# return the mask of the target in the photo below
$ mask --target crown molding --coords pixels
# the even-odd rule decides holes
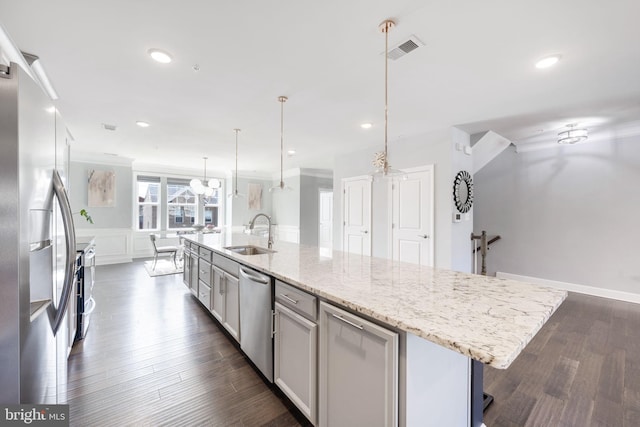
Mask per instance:
[[[135,159],[120,156],[113,154],[84,152],[71,149],[70,152],[70,161],[74,162],[99,164],[110,165],[131,166]]]

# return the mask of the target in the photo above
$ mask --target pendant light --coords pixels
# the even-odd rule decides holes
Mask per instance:
[[[237,198],[241,197],[245,197],[244,194],[240,194],[238,191],[238,134],[242,129],[234,129],[236,135],[235,136],[235,166],[234,185],[234,191],[227,196],[229,197]]]
[[[385,34],[385,64],[384,91],[385,95],[384,122],[384,151],[375,153],[374,155],[373,166],[377,168],[372,174],[373,178],[376,180],[382,177],[403,176],[406,178],[406,174],[402,171],[391,168],[388,162],[388,33],[395,25],[394,20],[384,20],[379,26],[380,31]]]
[[[217,179],[214,178],[207,181],[206,173],[207,171],[206,164],[208,157],[203,157],[204,163],[204,177],[203,181],[197,178],[192,179],[190,182],[190,186],[196,194],[201,195],[208,197],[212,196],[215,189],[221,188],[221,182]],[[206,187],[203,183],[207,183]]]
[[[575,144],[587,140],[588,136],[588,130],[585,128],[577,128],[577,124],[568,124],[567,127],[569,129],[558,133],[558,138],[557,142],[560,144]]]
[[[284,184],[283,177],[283,163],[284,155],[283,132],[283,109],[284,103],[289,99],[285,96],[279,96],[278,100],[281,104],[281,127],[280,134],[281,138],[280,155],[280,181],[279,185],[270,188],[269,191],[271,192],[287,190],[291,190],[292,189]]]

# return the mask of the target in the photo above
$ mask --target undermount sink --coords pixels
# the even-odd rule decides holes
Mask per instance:
[[[267,254],[276,252],[276,251],[256,246],[250,245],[246,245],[244,246],[236,246],[224,247],[224,249],[243,255],[254,255]]]

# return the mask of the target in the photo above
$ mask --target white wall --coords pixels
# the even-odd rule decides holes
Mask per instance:
[[[632,293],[640,293],[640,260],[639,256],[640,230],[638,223],[640,208],[640,197],[636,186],[640,181],[640,136],[617,140],[601,141],[529,152],[517,154],[512,147],[506,150],[475,175],[475,196],[474,221],[476,234],[484,229],[490,234],[500,234],[503,239],[493,245],[488,257],[488,270],[491,275],[497,271]]]
[[[272,214],[273,222],[280,227],[291,227],[300,228],[300,176],[298,171],[296,175],[287,174],[284,178],[285,185],[291,188],[291,190],[275,191],[271,193],[272,199]],[[275,186],[279,185],[279,177],[278,180],[274,180],[271,185]]]
[[[73,212],[78,212],[82,209],[86,209],[94,220],[94,225],[90,224],[78,215],[74,215],[74,222],[76,229],[115,228],[131,228],[132,222],[131,212],[132,208],[132,171],[130,166],[116,165],[109,165],[94,163],[71,162],[69,169],[70,191],[70,201]],[[115,194],[115,207],[88,207],[88,175],[90,170],[103,170],[115,172],[116,189]]]
[[[322,188],[329,189],[333,189],[333,179],[318,176],[300,175],[300,243],[307,245],[318,246],[319,224],[320,220],[319,213],[319,190]]]
[[[389,143],[389,162],[392,167],[398,169],[417,167],[434,163],[435,213],[435,267],[451,268],[453,255],[452,234],[452,136],[449,130],[441,131]],[[374,152],[382,151],[379,145],[372,148],[337,157],[335,161],[334,178],[334,242],[334,248],[340,250],[342,245],[342,203],[341,182],[343,178],[369,174],[373,171],[372,161]],[[389,225],[388,204],[390,200],[387,182],[373,182],[372,199],[373,208],[372,217],[372,256],[388,258],[389,236]]]
[[[227,225],[233,227],[234,231],[239,229],[248,224],[251,219],[258,213],[262,212],[268,215],[272,215],[272,196],[268,189],[273,185],[270,179],[263,179],[238,176],[238,192],[245,197],[233,198],[227,197],[225,201],[227,204],[227,211],[230,221],[227,221]],[[262,186],[262,207],[257,210],[249,209],[248,204],[248,184],[258,184]],[[233,184],[233,179],[227,179],[227,194],[232,193],[234,189]]]
[[[458,223],[453,223],[453,213],[457,211],[453,198],[453,182],[458,171],[466,171],[473,175],[473,159],[471,155],[465,154],[465,147],[470,147],[470,138],[469,134],[456,128],[452,128],[452,143],[450,147],[452,151],[451,161],[452,165],[451,173],[449,183],[450,185],[449,202],[451,209],[450,219],[451,223],[451,269],[464,272],[472,272],[472,244],[470,238],[473,228],[473,205],[468,215],[462,214],[462,220]]]

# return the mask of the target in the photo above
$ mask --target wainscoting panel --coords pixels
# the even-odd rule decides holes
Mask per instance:
[[[281,226],[279,225],[275,227],[274,232],[276,236],[275,241],[283,241],[295,243],[299,243],[300,239],[300,231],[299,227],[293,226]]]
[[[131,247],[131,235],[132,231],[129,229],[115,229],[97,228],[95,229],[77,229],[75,234],[79,237],[95,237],[96,251],[96,265],[103,265],[132,262]]]

